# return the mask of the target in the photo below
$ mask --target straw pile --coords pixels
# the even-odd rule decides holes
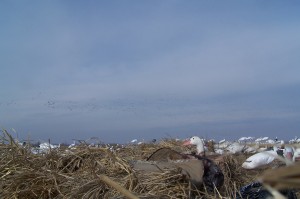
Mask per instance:
[[[32,154],[30,145],[23,147],[15,143],[13,138],[4,130],[0,142],[0,198],[99,198],[188,198],[191,191],[191,187],[188,181],[175,169],[171,169],[161,173],[150,172],[146,173],[132,170],[130,163],[131,160],[144,160],[153,152],[159,148],[164,147],[170,147],[175,150],[182,151],[184,150],[179,143],[174,140],[164,140],[158,144],[129,145],[113,152],[104,147],[92,148],[85,145],[77,146],[76,149],[53,149],[46,153],[38,154]],[[199,198],[212,198],[231,197],[241,186],[253,181],[265,170],[244,171],[239,164],[247,158],[244,154],[239,156],[226,156],[225,161],[220,164],[225,176],[225,184],[221,190],[217,190],[213,193],[209,193],[204,190],[197,190]]]

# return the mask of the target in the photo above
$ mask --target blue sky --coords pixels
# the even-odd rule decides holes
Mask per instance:
[[[300,134],[300,3],[296,1],[179,1],[172,0],[160,1],[27,1],[8,1],[0,1],[0,65],[0,126],[12,132],[12,128],[16,130],[19,137],[25,139],[45,140],[49,138],[56,142],[97,137],[106,142],[127,142],[134,138],[149,140],[155,138],[178,137],[182,138],[194,135],[218,139],[236,139],[242,136],[267,136],[288,139]]]

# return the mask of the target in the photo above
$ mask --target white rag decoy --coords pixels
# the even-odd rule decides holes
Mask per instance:
[[[274,159],[278,156],[277,151],[278,150],[277,147],[274,147],[274,149],[270,151],[266,151],[257,153],[253,155],[246,159],[246,160],[242,165],[243,168],[248,169],[253,169],[258,168],[262,166],[270,164]]]
[[[216,150],[217,148],[225,150],[231,143],[232,142],[227,141],[223,141],[225,142],[215,144],[214,147]]]
[[[227,140],[223,139],[219,141],[219,144],[221,144],[225,142]]]
[[[258,150],[254,147],[248,146],[246,146],[244,150],[245,153],[256,153],[257,151]]]
[[[265,143],[270,144],[275,144],[275,141],[271,139],[269,139],[265,141],[267,142]]]
[[[246,142],[248,139],[248,137],[242,137],[238,139],[238,142]]]
[[[225,153],[223,149],[216,149],[214,150],[216,154],[220,154],[221,155]]]
[[[231,144],[225,149],[230,153],[233,154],[241,153],[245,148],[245,145],[240,144],[240,143],[235,142]]]
[[[137,143],[138,140],[136,139],[134,139],[130,142],[133,143]]]

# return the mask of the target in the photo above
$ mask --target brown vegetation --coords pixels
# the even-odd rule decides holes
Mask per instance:
[[[92,148],[85,145],[77,146],[76,149],[59,149],[51,150],[47,153],[39,154],[32,154],[29,147],[24,147],[20,146],[14,142],[11,136],[5,130],[0,145],[0,197],[3,198],[105,198],[134,198],[134,196],[141,198],[188,198],[190,192],[192,188],[187,180],[175,169],[171,169],[164,172],[149,172],[147,173],[133,170],[130,165],[130,161],[137,160],[144,160],[153,152],[159,148],[164,147],[169,147],[179,151],[184,151],[180,143],[173,140],[164,140],[157,144],[129,145],[118,150],[112,151],[105,147],[99,148]],[[200,198],[218,198],[227,197],[232,198],[235,192],[242,186],[257,179],[264,171],[264,169],[248,171],[241,168],[241,163],[247,158],[246,155],[227,155],[220,164],[225,176],[225,184],[221,190],[217,190],[213,193],[206,192],[205,189],[196,191]]]

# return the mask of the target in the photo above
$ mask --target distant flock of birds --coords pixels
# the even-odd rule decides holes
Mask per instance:
[[[244,161],[241,165],[242,168],[247,169],[256,169],[268,165],[276,159],[283,159],[287,165],[291,164],[294,162],[300,161],[300,148],[300,144],[300,138],[295,137],[286,144],[283,140],[273,139],[266,137],[257,138],[255,141],[253,137],[241,137],[238,141],[232,142],[226,141],[225,139],[218,142],[213,142],[213,140],[207,141],[197,136],[194,136],[185,140],[178,140],[185,146],[192,145],[196,147],[196,152],[191,154],[181,153],[171,149],[163,149],[165,153],[167,150],[167,154],[172,154],[182,159],[198,159],[204,162],[204,183],[210,186],[214,186],[218,188],[223,185],[224,177],[221,170],[215,162],[222,161],[222,156],[225,154],[237,154],[242,153],[253,154]],[[265,193],[261,194],[251,195],[254,188],[260,187],[258,182],[255,182],[242,188],[245,197],[240,198],[260,198],[258,199],[266,198],[271,195]],[[58,145],[53,145],[49,143],[40,143],[38,150],[44,152],[50,149],[55,149],[61,147]],[[105,147],[113,151],[124,147],[127,145],[112,145],[106,144]],[[209,142],[214,143],[214,152],[208,151],[207,144]],[[145,143],[146,142],[140,142],[136,139],[134,139],[127,144],[138,145]],[[75,141],[67,148],[72,149],[76,148],[76,144]],[[288,196],[288,198],[296,199],[295,194],[292,194],[292,197]],[[156,139],[152,139],[151,143],[156,143]],[[90,147],[95,147],[97,146],[91,143]],[[38,153],[35,149],[32,153]],[[251,190],[248,192],[245,190]]]

